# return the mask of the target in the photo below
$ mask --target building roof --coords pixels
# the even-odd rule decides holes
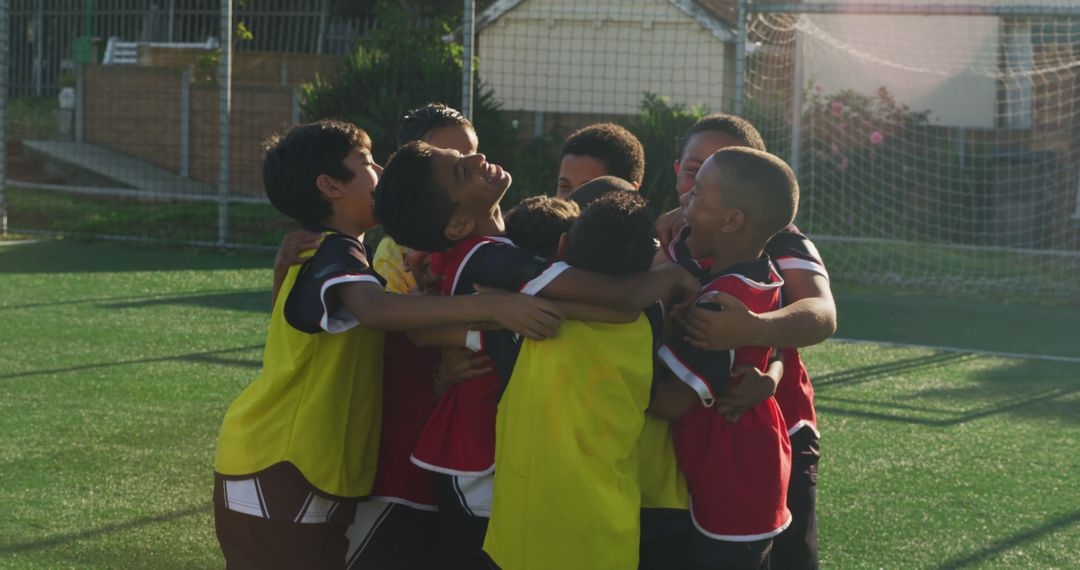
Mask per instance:
[[[735,27],[737,11],[737,0],[666,0],[698,23],[715,37],[724,42],[732,42],[736,38]],[[476,29],[478,33],[527,0],[498,0],[476,17]]]

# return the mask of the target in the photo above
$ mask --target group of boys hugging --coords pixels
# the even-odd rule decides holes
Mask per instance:
[[[700,119],[685,135],[676,169],[681,208],[656,218],[636,191],[645,169],[641,142],[617,124],[594,124],[570,135],[562,155],[556,197],[527,197],[504,218],[499,204],[511,183],[510,174],[477,152],[478,136],[468,119],[445,105],[431,104],[408,113],[386,167],[374,163],[369,136],[354,125],[330,120],[297,126],[268,142],[262,174],[269,202],[307,229],[287,235],[275,263],[274,301],[261,373],[227,409],[216,451],[214,496],[216,533],[229,568],[547,569],[816,568],[818,564],[815,504],[818,446],[812,387],[796,350],[832,335],[836,314],[824,265],[812,243],[792,225],[800,195],[794,174],[783,161],[767,153],[759,132],[739,117],[717,114]],[[381,224],[386,234],[370,261],[363,244],[364,232]]]

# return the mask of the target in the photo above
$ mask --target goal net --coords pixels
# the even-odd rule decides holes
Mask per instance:
[[[941,6],[896,5],[858,13],[825,13],[752,11],[749,17],[743,113],[764,132],[769,149],[787,158],[798,171],[803,196],[797,223],[818,242],[834,275],[846,280],[968,293],[1080,297],[1080,13],[1055,7],[988,7],[984,15],[970,5],[967,14]]]

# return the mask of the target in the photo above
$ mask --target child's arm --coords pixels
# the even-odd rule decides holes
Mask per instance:
[[[671,420],[679,420],[696,405],[700,405],[699,397],[691,388],[682,382],[675,379],[669,374],[663,374],[657,381],[655,397],[647,408],[647,412],[662,419]]]
[[[777,387],[782,378],[784,369],[782,359],[776,358],[770,360],[769,365],[764,373],[755,367],[747,365],[741,366],[732,371],[732,378],[741,378],[740,382],[731,386],[725,393],[717,397],[715,403],[716,412],[726,417],[730,422],[735,423],[745,412],[774,395]],[[774,355],[779,355],[782,351],[774,351]]]
[[[533,340],[553,337],[563,316],[561,311],[550,302],[526,295],[503,293],[451,297],[386,294],[378,284],[366,282],[350,282],[341,284],[327,292],[327,297],[336,298],[362,325],[375,330],[396,331],[443,325],[462,324],[480,321],[493,321],[514,332]]]
[[[276,304],[277,298],[290,266],[301,264],[311,256],[302,256],[301,254],[317,249],[324,236],[320,233],[307,230],[298,230],[285,234],[274,261],[273,270],[272,307]]]
[[[597,305],[621,311],[637,312],[674,292],[676,297],[688,298],[698,291],[701,283],[690,272],[676,264],[670,263],[652,270],[617,278],[572,268],[564,270],[537,294],[545,298]]]
[[[836,331],[836,310],[828,279],[818,274],[800,270],[784,271],[784,294],[789,303],[779,310],[756,314],[730,295],[719,293],[711,301],[722,306],[724,311],[715,312],[693,307],[687,309],[684,320],[688,341],[698,347],[713,350],[723,350],[738,346],[774,346],[782,348],[799,348],[822,342]]]
[[[556,300],[552,300],[553,304],[559,308],[566,319],[571,320],[617,324],[623,324],[635,322],[640,315],[640,311],[617,310],[595,304]],[[498,292],[498,289],[476,286],[477,291],[483,293]]]

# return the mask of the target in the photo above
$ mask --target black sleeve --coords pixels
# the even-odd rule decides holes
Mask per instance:
[[[775,262],[781,272],[793,269],[801,269],[815,272],[827,278],[828,276],[825,266],[817,249],[809,238],[792,227],[789,227],[775,235],[766,246],[765,251]]]
[[[673,261],[677,262],[692,261],[693,259],[687,246],[686,241],[690,234],[690,226],[686,225],[680,231],[669,243],[667,251],[668,257]]]
[[[662,345],[657,353],[659,359],[674,375],[679,380],[685,383],[696,392],[705,406],[711,406],[715,398],[725,392],[730,384],[733,351],[709,351],[696,348],[685,341],[682,335],[677,335]],[[711,310],[721,310],[721,305],[714,303],[702,303],[698,306]]]
[[[386,282],[374,272],[368,263],[366,254],[361,243],[353,237],[342,234],[329,234],[314,255],[302,265],[294,283],[288,293],[284,308],[284,317],[289,324],[298,330],[309,333],[327,332],[336,333],[350,329],[357,324],[356,318],[343,308],[327,301],[327,293],[333,286],[350,282],[369,282],[384,287]]]
[[[524,338],[508,330],[492,330],[482,332],[482,352],[492,360],[495,372],[499,378],[500,384],[498,396],[500,401],[512,375]]]
[[[478,285],[535,295],[569,266],[563,263],[553,263],[510,244],[494,242],[478,247],[470,258],[466,261],[453,294],[471,294],[474,290],[473,286]]]

